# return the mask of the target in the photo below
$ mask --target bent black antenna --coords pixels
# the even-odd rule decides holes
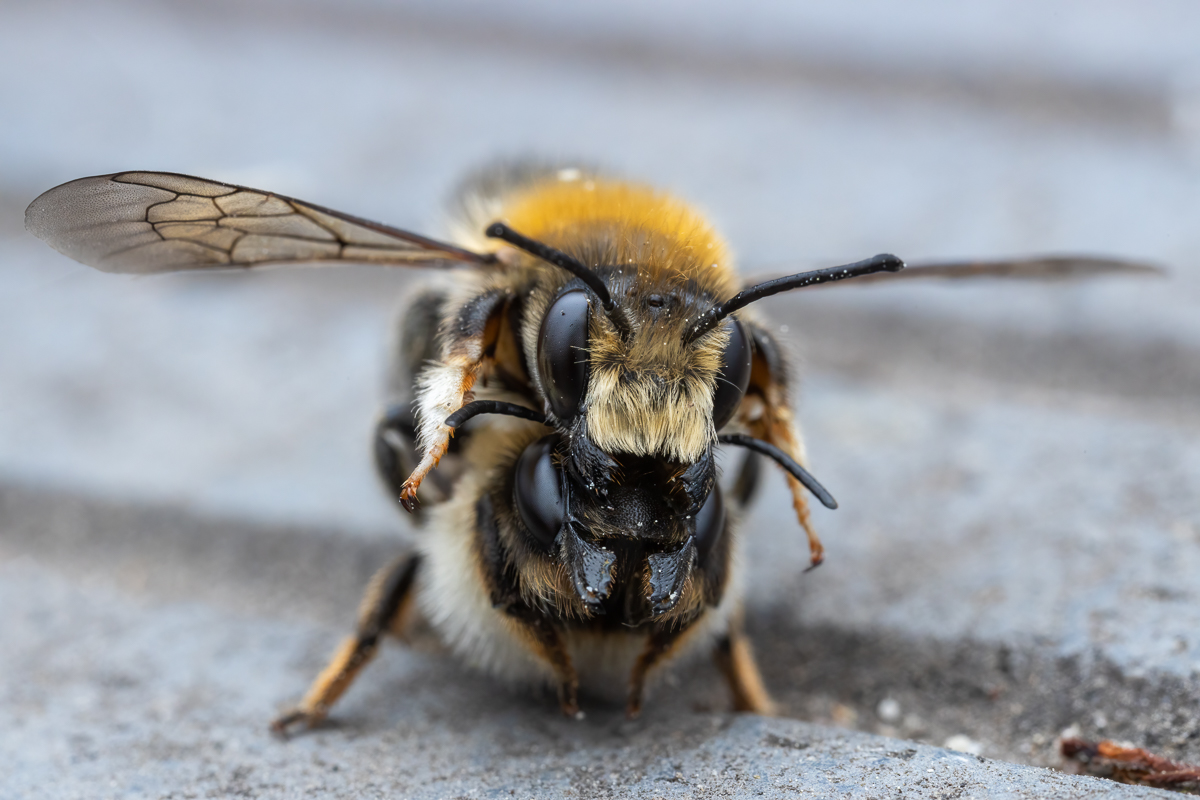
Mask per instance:
[[[493,222],[484,232],[488,237],[500,239],[534,256],[563,269],[579,277],[598,298],[606,315],[616,328],[623,339],[628,339],[632,331],[631,326],[622,309],[613,299],[604,282],[595,272],[573,257],[540,242],[521,235],[502,222]]]

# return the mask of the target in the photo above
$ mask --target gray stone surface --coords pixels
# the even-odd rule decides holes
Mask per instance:
[[[886,249],[914,259],[1075,250],[1151,258],[1172,267],[1171,281],[1111,280],[1065,287],[974,286],[831,290],[792,301],[810,317],[811,362],[824,369],[906,367],[917,347],[929,349],[949,372],[970,361],[976,373],[1028,383],[1030,369],[1078,389],[1188,407],[1200,388],[1200,273],[1197,269],[1200,165],[1187,125],[1129,131],[1115,121],[1073,121],[1069,113],[1038,123],[1000,104],[948,103],[937,91],[871,94],[821,82],[821,72],[773,81],[734,71],[723,78],[686,60],[644,60],[540,50],[507,34],[486,36],[486,17],[433,10],[391,11],[369,3],[285,11],[269,3],[206,6],[49,4],[7,7],[0,35],[0,97],[11,111],[0,135],[5,247],[0,363],[11,413],[0,419],[0,470],[253,512],[301,481],[296,516],[389,525],[389,512],[373,496],[356,454],[375,396],[391,291],[412,281],[408,275],[374,278],[358,293],[349,274],[232,280],[129,281],[87,274],[20,231],[20,210],[40,190],[82,174],[144,166],[204,174],[275,189],[402,225],[436,229],[440,199],[465,168],[504,153],[582,154],[679,190],[709,209],[749,264],[764,268],[854,258]],[[1132,5],[1100,25],[1083,4],[1063,3],[1056,19],[1026,10],[1024,30],[1099,86],[1120,85],[1130,62],[1144,63],[1132,84],[1166,96],[1185,83],[1193,50],[1168,46],[1187,21],[1174,3]],[[944,3],[905,13],[911,42],[988,74],[1010,33],[977,39],[971,59],[940,30]],[[730,53],[797,54],[779,44],[755,46],[755,29],[816,30],[830,43],[847,42],[865,20],[792,19],[730,27],[715,10],[710,23],[731,30]],[[526,26],[549,42],[563,26],[587,41],[613,36],[586,15],[558,17],[532,5],[503,30]],[[661,17],[629,18],[629,33],[677,41]],[[73,424],[73,401],[107,411],[104,426]],[[158,469],[168,454],[188,463],[177,473]],[[699,48],[705,40],[686,26],[678,40]],[[884,16],[864,42],[895,29]],[[1047,66],[1039,74],[1050,84],[1067,68]],[[308,293],[274,295],[293,282]],[[345,287],[345,306],[326,304]],[[339,463],[323,469],[321,452]]]
[[[986,759],[980,756],[787,719],[771,720],[713,712],[696,706],[697,697],[712,696],[715,668],[697,668],[660,686],[642,721],[625,723],[619,709],[592,703],[585,721],[559,717],[551,698],[498,689],[492,681],[463,671],[443,654],[391,647],[344,699],[331,727],[284,742],[266,735],[264,723],[310,676],[341,631],[312,621],[352,598],[357,580],[336,565],[313,591],[318,565],[343,564],[365,554],[362,541],[342,542],[337,556],[327,550],[335,536],[295,530],[286,549],[266,531],[180,518],[168,510],[126,508],[9,488],[0,497],[6,535],[0,540],[0,602],[7,623],[0,630],[0,699],[7,721],[0,729],[0,797],[490,797],[1106,797],[1167,796],[1157,792]]]
[[[626,793],[632,796],[772,795],[1064,796],[1137,791],[931,749],[955,737],[990,758],[1054,766],[1053,739],[1067,725],[1200,762],[1200,445],[1200,113],[1195,7],[1181,2],[920,2],[841,9],[813,4],[655,4],[447,3],[71,3],[0,6],[0,574],[0,717],[0,796],[483,796]],[[462,170],[497,154],[583,155],[685,193],[711,212],[753,271],[895,252],[909,259],[1072,250],[1150,258],[1171,268],[1169,280],[1052,285],[904,286],[818,290],[770,303],[805,364],[801,409],[816,473],[843,504],[817,517],[830,551],[826,566],[801,577],[804,553],[779,482],[770,483],[749,526],[752,628],[768,680],[789,715],[819,725],[727,717],[719,680],[707,664],[683,670],[659,687],[645,723],[628,727],[601,705],[579,726],[556,719],[545,699],[505,693],[435,653],[391,649],[338,709],[339,726],[283,745],[263,735],[263,721],[302,688],[350,620],[362,582],[411,532],[376,486],[365,458],[392,312],[413,274],[363,269],[131,280],[89,273],[23,232],[20,212],[36,193],[69,178],[127,168],[173,169],[262,186],[420,230],[436,230],[439,200]]]

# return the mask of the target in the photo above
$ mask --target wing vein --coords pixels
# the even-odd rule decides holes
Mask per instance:
[[[275,193],[170,172],[129,171],[80,179],[55,187],[36,198],[26,211],[26,227],[53,247],[79,261],[105,271],[142,274],[195,269],[336,261],[446,268],[458,262],[477,266],[499,264],[494,253],[479,253],[404,230]]]

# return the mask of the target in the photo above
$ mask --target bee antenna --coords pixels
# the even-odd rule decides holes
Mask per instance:
[[[498,401],[481,400],[469,403],[463,406],[446,418],[443,424],[450,428],[458,428],[468,420],[478,415],[485,414],[502,414],[535,421],[549,425],[545,415],[517,404]]]
[[[592,270],[573,257],[542,243],[519,234],[502,222],[494,222],[486,228],[485,233],[488,237],[500,239],[534,256],[563,269],[579,277],[598,298],[606,315],[617,329],[623,339],[628,339],[632,331],[630,324],[622,309],[613,299],[602,279]]]
[[[896,272],[906,267],[902,260],[892,254],[880,254],[871,258],[850,264],[791,275],[762,282],[744,290],[725,302],[714,306],[698,318],[685,336],[685,343],[690,343],[713,328],[723,319],[733,312],[763,298],[789,290],[862,276],[882,271]]]
[[[718,435],[718,443],[742,446],[773,459],[803,485],[827,508],[835,509],[839,506],[833,497],[813,476],[786,453],[777,447],[765,441],[741,434]]]

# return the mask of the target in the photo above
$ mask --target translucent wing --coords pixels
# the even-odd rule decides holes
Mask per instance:
[[[65,255],[106,272],[142,274],[198,269],[248,267],[266,264],[339,261],[420,266],[448,266],[451,262],[492,263],[493,255],[475,253],[398,229],[269,192],[172,173],[154,172],[125,172],[75,180],[49,190],[33,201],[26,211],[26,228]]]

